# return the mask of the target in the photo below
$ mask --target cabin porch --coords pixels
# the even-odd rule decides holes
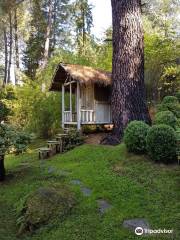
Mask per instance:
[[[104,97],[101,93],[103,92],[103,88],[99,89],[95,84],[81,84],[77,81],[70,81],[62,84],[62,129],[66,125],[77,125],[77,129],[81,129],[81,125],[104,124],[111,124],[111,113],[110,104],[108,101],[108,96],[105,87],[104,93]],[[65,94],[67,90],[69,93],[69,100],[68,105],[65,100]],[[96,95],[101,95],[101,99],[96,99]],[[98,90],[98,94],[97,93]]]

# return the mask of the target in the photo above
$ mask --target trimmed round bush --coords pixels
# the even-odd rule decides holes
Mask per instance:
[[[173,128],[167,125],[163,124],[159,125],[155,125],[149,129],[147,136],[147,148],[149,156],[155,161],[158,162],[170,163],[176,160],[176,134]]]
[[[178,98],[174,96],[165,96],[162,101],[162,104],[167,104],[171,103],[178,104]]]
[[[149,128],[150,128],[149,125],[148,125],[142,121],[133,121],[131,122],[130,122],[125,130],[124,137],[124,141],[129,152],[139,153],[143,153],[146,152],[146,138]]]
[[[177,92],[175,95],[177,98],[180,104],[180,92]]]
[[[162,103],[157,106],[157,110],[158,112],[165,111],[170,111],[178,118],[180,118],[180,105],[178,101],[178,98],[174,96],[167,96],[163,98]]]
[[[158,112],[155,116],[154,124],[165,124],[170,126],[175,129],[177,125],[177,119],[175,115],[170,111],[161,111],[163,112]]]

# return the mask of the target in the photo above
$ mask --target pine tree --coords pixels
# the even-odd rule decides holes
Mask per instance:
[[[121,0],[111,0],[112,5],[113,27],[113,56],[112,87],[112,115],[114,127],[114,134],[118,139],[122,139],[124,129],[130,121],[135,120],[141,120],[150,123],[150,119],[146,103],[144,79],[144,55],[143,32],[141,18],[141,0],[129,0],[125,1]]]

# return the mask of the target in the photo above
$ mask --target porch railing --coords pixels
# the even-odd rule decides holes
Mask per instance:
[[[81,123],[91,123],[95,122],[95,111],[93,110],[81,110]],[[64,111],[64,122],[66,123],[77,122],[77,113],[73,112],[72,114],[71,111]]]
[[[77,122],[77,113],[75,112],[70,113],[72,112],[70,111],[64,111],[64,122],[68,122],[66,123],[71,122]]]
[[[95,114],[94,110],[81,110],[81,122],[84,123],[91,123],[95,121]]]

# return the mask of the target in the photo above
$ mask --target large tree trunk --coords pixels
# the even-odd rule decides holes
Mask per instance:
[[[9,58],[7,76],[7,83],[10,83],[11,81],[11,75],[10,71],[11,71],[12,58],[12,54],[13,40],[12,24],[12,14],[10,10],[9,15],[9,26],[10,30],[9,35]]]
[[[4,51],[5,60],[4,64],[5,68],[4,73],[4,78],[3,85],[4,87],[7,83],[7,75],[8,61],[8,50],[7,35],[6,28],[4,28],[4,43],[5,53]]]
[[[19,53],[18,38],[18,28],[17,13],[17,8],[15,8],[14,13],[14,22],[15,38],[15,58],[16,64],[15,79],[15,84],[18,84],[19,76],[19,70],[20,66],[19,61]]]
[[[0,181],[3,181],[5,178],[5,173],[4,160],[4,155],[0,155]]]
[[[142,24],[141,19],[141,0],[111,0],[112,5],[113,25],[113,60],[112,83],[112,115],[114,127],[113,135],[121,140],[123,136],[124,129],[130,121],[135,120],[141,120],[150,123],[150,118],[147,107],[146,102],[144,79],[144,55],[143,32]]]
[[[51,34],[52,26],[52,15],[53,7],[52,0],[49,0],[49,6],[48,17],[48,21],[46,33],[46,38],[45,42],[44,55],[42,67],[43,69],[46,65],[49,57],[50,43]]]

